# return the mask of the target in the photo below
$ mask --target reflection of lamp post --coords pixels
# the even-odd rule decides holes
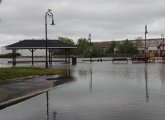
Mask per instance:
[[[92,80],[92,65],[91,67],[92,63],[90,66],[90,78],[91,76],[90,81],[90,90],[92,93],[92,88],[93,87],[92,83],[93,85]]]
[[[47,108],[47,120],[49,120],[49,91],[46,92],[46,96]]]
[[[46,57],[45,68],[48,68],[48,64],[47,53],[47,45],[48,47],[47,43],[48,45],[47,39],[48,41],[47,34],[47,17],[48,15],[51,19],[52,17],[52,21],[51,25],[55,25],[54,22],[53,15],[50,9],[49,8],[45,15],[45,33],[46,47]]]
[[[145,75],[145,81],[146,87],[145,85],[146,89],[146,102],[150,101],[149,100],[149,96],[148,87],[148,76],[147,67],[147,63],[145,66],[145,71],[144,69]]]
[[[146,54],[147,50],[146,43],[146,34],[148,33],[147,29],[147,25],[145,25],[145,62],[147,62],[147,60],[146,56],[147,58]]]

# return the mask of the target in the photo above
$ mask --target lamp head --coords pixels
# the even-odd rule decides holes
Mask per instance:
[[[53,19],[51,25],[55,25],[54,21]]]

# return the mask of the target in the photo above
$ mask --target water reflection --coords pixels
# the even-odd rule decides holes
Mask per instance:
[[[82,77],[87,77],[87,70],[79,70],[79,76]]]
[[[21,104],[16,105],[0,111],[0,120],[24,120],[22,119],[31,120],[57,120],[55,119],[64,120],[68,119],[71,120],[158,120],[164,120],[165,116],[165,106],[164,102],[165,96],[165,89],[160,88],[165,77],[165,73],[164,75],[165,67],[161,64],[130,64],[114,65],[107,62],[103,62],[98,64],[99,63],[86,64],[82,63],[75,66],[71,68],[73,76],[77,80],[72,84],[66,85],[62,87],[59,87],[40,96],[32,98],[31,100],[26,101]]]
[[[90,63],[90,84],[89,85],[91,93],[92,91],[92,67]]]
[[[148,85],[148,77],[147,64],[145,64],[145,71],[144,69],[145,77],[145,82],[146,94],[146,102],[149,102],[149,98]]]
[[[49,115],[49,91],[47,91],[46,94],[47,106],[47,120],[50,120]]]
[[[53,120],[56,120],[56,116],[57,112],[54,112],[53,115]]]
[[[46,117],[47,119],[45,120],[50,120],[50,116],[49,111],[50,107],[49,109],[49,91],[46,92],[46,99],[47,107],[46,111],[47,109],[46,114],[47,112]],[[53,120],[56,120],[56,116],[57,112],[55,112],[57,111],[53,112]]]
[[[159,71],[162,84],[162,88],[164,88],[165,84],[165,83],[164,80],[165,82],[165,77],[164,72],[165,74],[164,65],[161,65]]]

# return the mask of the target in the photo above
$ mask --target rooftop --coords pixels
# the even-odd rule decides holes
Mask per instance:
[[[30,39],[32,40],[23,40],[13,44],[6,46],[6,49],[45,49],[46,45],[46,41],[45,40],[35,39],[36,40],[32,39],[34,40]],[[76,46],[70,44],[57,40],[48,40],[47,43],[47,48],[50,49],[67,49],[67,48],[69,49],[76,48]]]

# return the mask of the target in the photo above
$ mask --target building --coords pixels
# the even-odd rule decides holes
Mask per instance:
[[[7,54],[13,52],[11,50],[7,50],[6,47],[7,46],[0,46],[0,55],[5,54]]]
[[[147,39],[146,42],[146,51],[148,52],[152,52],[156,54],[158,54],[159,50],[158,49],[161,44],[161,48],[162,48],[162,47],[161,43],[162,45],[163,41],[161,38],[155,38],[153,39]],[[128,40],[132,42],[134,47],[137,48],[139,56],[140,55],[144,55],[145,53],[145,40],[143,39],[139,39],[135,40]],[[103,42],[93,42],[97,47],[102,48],[105,53],[109,48],[112,41],[105,41]],[[121,43],[125,40],[120,40],[119,42],[119,40],[115,42],[120,43]],[[115,46],[114,52],[117,52],[118,50]],[[164,46],[165,48],[165,45]]]
[[[158,54],[159,50],[158,49],[160,45],[163,41],[161,38],[157,38],[153,39],[147,39],[146,42],[146,52],[149,53],[153,53]],[[144,55],[145,53],[145,40],[144,39],[142,40],[134,40],[134,46],[138,48],[137,49],[139,53],[139,55]]]
[[[108,51],[111,43],[113,41],[104,41],[102,42],[92,42],[94,45],[102,49],[103,49],[104,52]]]

